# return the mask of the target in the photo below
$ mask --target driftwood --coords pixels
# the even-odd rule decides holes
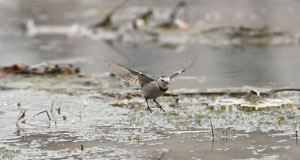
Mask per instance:
[[[181,93],[177,94],[169,93],[164,94],[164,96],[181,96],[179,95],[188,96],[194,96],[198,95],[203,96],[222,96],[226,95],[234,97],[239,97],[244,96],[250,93],[254,94],[253,93],[252,90],[249,92],[242,92],[244,91],[238,92],[240,91],[234,92],[227,91],[213,92],[197,92]],[[269,91],[265,92],[261,92],[258,94],[262,97],[268,97],[273,95],[278,92],[289,91],[300,91],[300,88],[279,88],[277,89],[273,89]]]
[[[194,92],[180,93],[174,94],[176,93],[167,93],[163,95],[165,96],[169,96],[173,97],[182,96],[198,96],[196,95],[203,96],[222,96],[226,95],[236,97],[243,96],[247,94],[249,92],[230,92],[226,91],[212,92],[208,92],[202,91],[204,92]]]
[[[265,94],[269,96],[274,94],[278,92],[289,91],[300,91],[300,88],[280,88],[278,89],[273,89],[268,92],[265,92]]]

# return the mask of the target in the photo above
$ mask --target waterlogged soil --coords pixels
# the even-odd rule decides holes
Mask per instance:
[[[153,113],[148,112],[144,101],[131,86],[108,74],[102,75],[96,75],[83,73],[79,75],[40,76],[8,75],[0,79],[0,125],[1,129],[0,148],[0,159],[7,159],[112,159],[273,159],[296,159],[300,148],[295,135],[299,128],[300,117],[299,98],[300,94],[296,92],[281,92],[255,103],[249,102],[241,97],[230,97],[229,95],[217,96],[212,95],[164,96],[158,99],[159,103],[165,108],[166,112],[162,112],[152,103]],[[224,91],[249,91],[250,87],[234,88],[203,90],[203,92]],[[191,92],[190,89],[172,88],[167,92],[175,94]],[[251,110],[245,110],[242,106],[250,107],[261,105]],[[255,88],[261,92],[268,88]],[[19,115],[25,111],[25,115]]]

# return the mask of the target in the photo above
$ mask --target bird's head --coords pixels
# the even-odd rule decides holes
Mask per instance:
[[[261,95],[259,94],[261,93],[255,90],[251,90],[251,92],[250,90],[251,94],[255,95],[256,97],[260,97]]]
[[[167,86],[170,85],[169,80],[170,82],[170,77],[166,76],[161,76],[158,80],[158,84],[161,88],[165,89],[169,87]]]

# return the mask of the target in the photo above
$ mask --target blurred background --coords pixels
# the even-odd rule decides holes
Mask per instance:
[[[162,159],[219,159],[274,160],[299,159],[300,93],[291,91],[300,91],[300,65],[300,44],[300,0],[0,0],[0,159]],[[137,95],[133,88],[113,77],[104,61],[105,56],[109,56],[120,64],[151,75],[163,75],[170,74],[180,69],[196,54],[197,63],[186,72],[175,78],[168,92],[174,95],[161,96],[158,100],[166,112],[160,111],[151,100],[149,106],[155,110],[152,114],[147,111],[145,100]],[[78,66],[83,73],[78,73]],[[283,90],[275,88],[290,88]],[[27,76],[33,74],[39,76]]]
[[[300,87],[299,60],[300,3],[296,0],[196,0],[186,0],[184,6],[176,16],[183,20],[189,25],[189,29],[158,29],[154,27],[156,22],[168,21],[169,16],[173,9],[180,1],[174,0],[132,0],[126,1],[94,0],[0,0],[0,66],[11,65],[15,63],[21,63],[32,65],[44,62],[56,64],[73,64],[81,68],[85,71],[101,74],[109,71],[103,61],[104,55],[109,55],[118,62],[124,65],[149,74],[156,75],[169,74],[179,69],[194,55],[198,56],[197,64],[182,76],[177,78],[173,88],[190,88],[241,87],[245,86],[262,87]],[[104,19],[112,9],[123,3],[111,17],[112,22],[119,29],[98,29],[92,28],[93,32],[84,33],[93,25]],[[128,27],[137,17],[150,9],[153,11],[148,28],[136,30]],[[147,40],[147,35],[152,35],[151,40]],[[97,39],[94,35],[101,35]]]

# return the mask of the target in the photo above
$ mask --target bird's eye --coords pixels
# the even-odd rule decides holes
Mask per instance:
[[[163,79],[162,82],[165,82]]]

